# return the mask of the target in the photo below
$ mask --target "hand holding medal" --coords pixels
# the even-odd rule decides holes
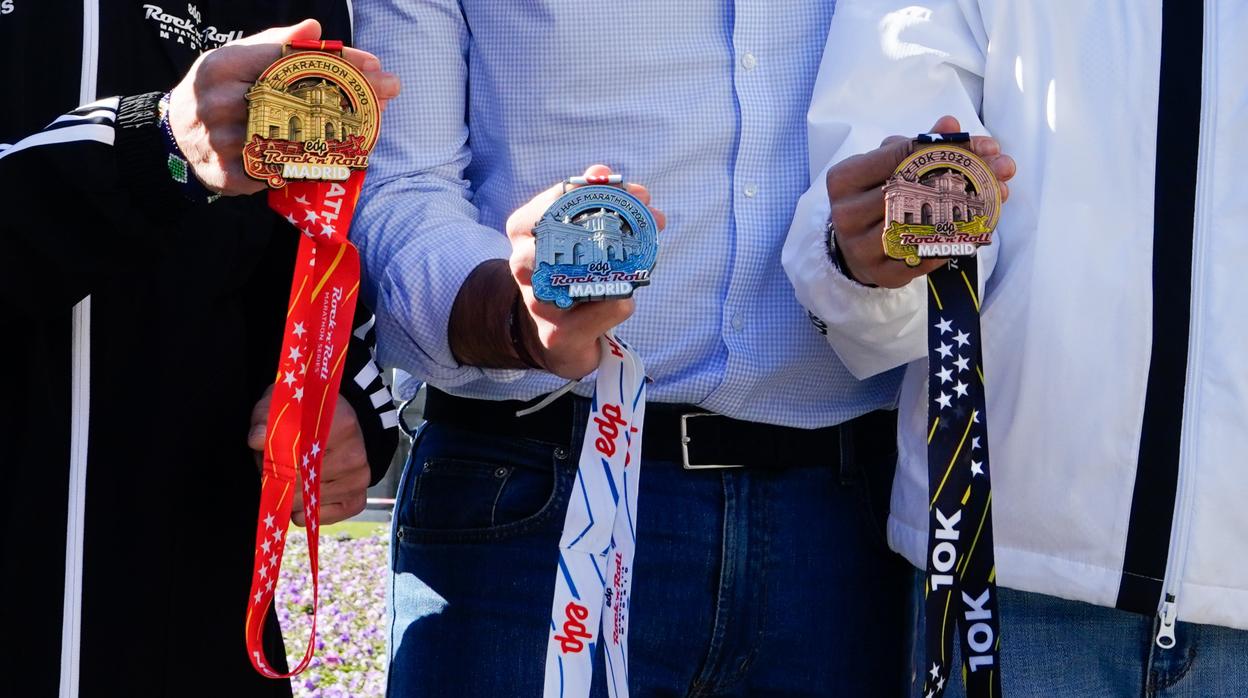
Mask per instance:
[[[830,246],[843,258],[844,271],[859,283],[896,289],[942,266],[951,254],[926,257],[908,252],[890,256],[881,242],[885,234],[886,189],[890,178],[904,176],[898,165],[918,151],[941,143],[916,143],[914,139],[892,135],[874,151],[849,158],[833,167],[827,173],[826,184],[831,206],[829,221]],[[954,145],[957,154],[972,157],[984,164],[979,171],[994,174],[1001,204],[1009,198],[1008,182],[1017,171],[1013,159],[1001,152],[1000,144],[991,137],[971,136],[968,140]],[[921,204],[907,208],[903,204],[918,201],[914,196],[894,194],[899,224],[907,224],[906,213],[910,213],[910,224],[923,225],[924,210]],[[937,215],[945,212],[939,206],[948,204],[948,218],[940,223],[969,223],[965,204],[959,206],[959,221],[954,220],[952,201],[944,203],[934,202],[929,205],[933,235]],[[952,134],[961,130],[957,119],[946,116],[936,122],[931,133]],[[915,265],[898,261],[898,256],[919,263]],[[922,164],[913,169],[929,173]]]
[[[204,53],[196,61],[186,76],[170,93],[169,120],[172,134],[195,176],[210,191],[225,195],[251,194],[263,190],[264,184],[246,175],[241,155],[248,118],[245,94],[260,73],[281,56],[281,47],[293,41],[319,41],[321,30],[316,20],[306,20],[293,26],[272,28]],[[399,92],[398,77],[381,70],[380,62],[375,56],[361,50],[343,47],[343,58],[362,73],[367,82],[374,87],[382,109],[386,100],[395,97]]]
[[[641,184],[625,183],[604,165],[593,165],[582,176],[551,187],[517,210],[507,221],[507,232],[512,242],[511,271],[521,291],[521,307],[516,309],[515,338],[522,355],[527,354],[533,363],[562,378],[580,378],[598,368],[600,355],[597,339],[632,316],[631,290],[643,282],[599,294],[592,288],[573,299],[571,295],[574,280],[592,276],[597,283],[609,283],[618,276],[635,276],[642,262],[654,266],[655,235],[666,225],[664,213],[649,206],[650,192]],[[582,231],[584,239],[571,239],[579,233],[570,229],[554,235],[559,241],[541,235],[542,231],[555,229],[553,214],[559,201],[578,212],[568,217],[568,224]],[[568,203],[587,192],[605,197],[598,207],[588,202]],[[620,220],[620,231],[591,231],[582,226],[611,225]],[[647,258],[634,254],[644,243],[651,251]],[[590,272],[591,264],[611,271]],[[627,209],[626,217],[616,209]]]

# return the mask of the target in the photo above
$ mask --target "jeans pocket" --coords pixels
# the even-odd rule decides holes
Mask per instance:
[[[411,481],[400,494],[398,537],[399,543],[417,543],[493,541],[530,532],[553,520],[565,500],[570,481],[567,464],[561,456],[567,452],[553,445],[528,440],[499,437],[429,424],[420,445],[409,460],[406,476]]]

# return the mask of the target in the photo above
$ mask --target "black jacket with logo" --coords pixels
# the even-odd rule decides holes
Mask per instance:
[[[340,0],[169,3],[132,1],[10,0],[0,5],[0,45],[7,101],[0,116],[0,159],[0,364],[6,372],[0,415],[0,594],[4,600],[0,652],[10,668],[0,694],[27,696],[289,696],[289,682],[263,679],[249,666],[243,633],[259,495],[257,467],[246,441],[252,407],[274,378],[298,234],[266,207],[263,194],[195,206],[182,199],[167,174],[156,126],[141,98],[128,97],[48,123],[95,99],[170,90],[200,53],[233,38],[315,16],[329,38],[349,38],[348,7]],[[363,427],[375,481],[381,477],[396,443],[395,414],[371,358],[371,320],[360,311],[341,386]],[[271,622],[269,657],[283,656],[275,620]]]

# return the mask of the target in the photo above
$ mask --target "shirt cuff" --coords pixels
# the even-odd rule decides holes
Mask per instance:
[[[377,303],[379,359],[383,365],[398,367],[441,388],[455,387],[485,376],[481,368],[460,365],[452,353],[449,342],[449,319],[456,297],[465,280],[480,264],[492,260],[509,258],[511,251],[510,241],[500,233],[474,240],[472,246],[453,236],[438,237],[424,236],[403,246],[386,267],[378,289]]]

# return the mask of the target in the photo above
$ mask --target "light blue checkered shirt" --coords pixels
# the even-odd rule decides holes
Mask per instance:
[[[484,260],[509,257],[505,220],[515,209],[552,184],[599,161],[648,188],[668,219],[652,284],[636,293],[637,313],[618,332],[638,349],[653,380],[650,401],[690,403],[737,418],[802,427],[827,426],[893,403],[900,375],[894,373],[859,382],[843,367],[797,301],[780,263],[781,250],[797,199],[808,187],[805,117],[834,2],[771,0],[356,0],[356,42],[402,78],[402,95],[388,105],[352,235],[363,253],[365,298],[376,308],[380,361],[462,396],[527,400],[560,386],[560,380],[538,372],[484,370],[458,365],[448,347],[447,326],[451,305],[466,275]],[[587,395],[593,384],[585,381],[577,391]]]

